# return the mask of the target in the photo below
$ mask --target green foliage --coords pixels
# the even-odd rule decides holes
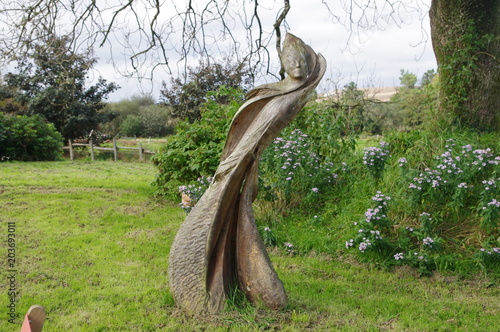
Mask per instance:
[[[53,124],[47,122],[39,115],[29,116],[11,116],[0,114],[0,161],[10,161],[14,160],[25,161],[47,161],[59,159],[62,155],[63,138],[55,129]]]
[[[128,115],[123,121],[120,126],[120,133],[123,135],[131,137],[141,136],[141,134],[143,131],[143,125],[138,117],[134,115]]]
[[[136,95],[128,99],[113,103],[108,103],[102,112],[113,117],[112,121],[105,123],[99,125],[99,132],[104,135],[113,137],[120,136],[151,137],[163,137],[173,133],[174,125],[171,116],[171,109],[164,105],[155,104],[154,99],[148,95]]]
[[[406,88],[409,89],[414,89],[417,81],[417,76],[407,70],[401,69],[400,72],[400,77],[399,77],[401,85]]]
[[[437,94],[439,81],[435,75],[434,78],[430,81],[418,88],[410,88],[405,86],[399,89],[398,93],[391,97],[391,103],[396,103],[396,108],[390,116],[398,118],[396,122],[392,122],[390,126],[383,126],[386,131],[395,129],[404,130],[419,128],[427,126],[437,122],[432,118],[436,117],[437,101]],[[430,78],[430,73],[428,73],[426,79]]]
[[[0,113],[9,114],[16,114],[21,113],[24,109],[22,105],[16,100],[17,93],[18,92],[11,88],[6,84],[4,83],[2,79],[0,79]]]
[[[420,83],[421,86],[424,87],[429,84],[431,84],[433,80],[436,76],[437,74],[435,70],[433,69],[429,69],[431,70],[427,70],[422,76]]]
[[[453,270],[466,273],[480,268],[486,271],[495,267],[500,253],[498,239],[500,235],[499,219],[500,209],[500,192],[497,188],[497,184],[500,180],[500,156],[494,154],[492,148],[478,149],[469,144],[465,144],[464,139],[474,140],[474,136],[470,134],[456,135],[460,138],[444,140],[444,151],[437,156],[425,157],[423,161],[420,156],[422,148],[434,154],[441,144],[436,144],[436,134],[426,136],[416,132],[408,134],[399,134],[390,139],[391,146],[398,146],[392,153],[400,157],[397,163],[393,163],[390,177],[378,186],[393,190],[398,199],[391,200],[394,210],[391,214],[386,206],[387,196],[379,204],[381,193],[372,198],[376,206],[367,210],[363,220],[354,223],[356,227],[356,236],[346,241],[346,247],[358,249],[359,257],[366,261],[379,262],[387,266],[398,265],[409,265],[417,268],[421,274],[429,274],[436,270]],[[492,135],[488,140],[482,136],[481,140],[492,143],[494,148],[498,148],[498,135]],[[423,139],[427,138],[428,144],[415,148],[412,143]],[[399,192],[393,188],[403,188]]]
[[[139,116],[143,129],[139,136],[146,137],[163,137],[169,134],[173,134],[173,126],[169,123],[171,117],[168,108],[162,105],[150,105],[150,106],[141,108],[140,117]]]
[[[500,198],[498,193],[500,140],[497,134],[479,135],[469,132],[432,130],[441,126],[430,110],[426,111],[427,116],[424,130],[403,132],[390,132],[383,138],[361,139],[349,133],[353,123],[344,105],[330,103],[310,103],[265,151],[260,161],[259,177],[260,191],[254,206],[258,226],[266,245],[278,247],[282,253],[301,255],[311,252],[337,254],[343,250],[345,240],[348,248],[356,248],[357,256],[362,261],[391,268],[400,265],[409,265],[425,275],[438,271],[451,270],[465,274],[472,274],[480,270],[491,273],[496,265],[499,231]],[[199,162],[197,158],[213,138],[204,130],[205,126],[195,123],[195,134],[186,127],[180,136],[170,142],[160,158],[166,159],[169,150],[175,162],[159,168],[158,183],[168,183],[171,195],[177,191],[177,186],[190,184],[202,175],[211,175],[218,164],[218,157],[213,159],[213,168],[204,174],[200,172],[188,172],[191,161]],[[436,79],[423,87],[413,89],[405,96],[426,95],[430,98],[416,99],[421,107],[430,107],[435,101]],[[222,145],[225,138],[224,131],[220,135],[217,142]],[[355,150],[356,142],[364,147]],[[371,198],[372,205],[366,206],[366,201]],[[351,95],[347,100],[355,100],[356,96]],[[477,149],[471,145],[490,148]],[[180,148],[189,147],[186,153]],[[229,117],[222,122],[228,124]]]
[[[241,104],[242,92],[233,88],[221,86],[218,91],[207,93],[207,101],[200,107],[201,119],[191,123],[185,120],[178,124],[175,135],[171,136],[167,142],[152,159],[159,172],[155,180],[158,192],[167,195],[176,195],[178,186],[188,184],[202,176],[212,176],[217,168],[225,141],[227,130],[232,119]],[[229,100],[227,104],[218,104],[221,99]]]
[[[183,201],[178,205],[187,213],[189,213],[203,195],[208,188],[213,179],[212,177],[207,177],[203,176],[198,178],[196,183],[192,184],[179,186],[179,191],[183,196]],[[184,197],[188,198],[185,202]]]
[[[186,118],[190,122],[200,119],[202,115],[200,106],[211,98],[221,104],[227,104],[231,100],[225,95],[212,95],[208,98],[207,93],[210,91],[216,91],[222,86],[247,91],[252,81],[250,73],[243,63],[234,63],[229,59],[225,59],[225,63],[206,63],[200,62],[198,68],[188,67],[185,79],[171,79],[170,86],[164,81],[161,93],[161,99],[164,103],[172,108],[172,116],[177,119],[185,120]]]
[[[285,214],[298,207],[304,209],[309,208],[311,214],[317,210],[329,193],[335,189],[338,175],[336,172],[340,171],[340,167],[328,161],[324,161],[319,155],[309,136],[298,129],[291,130],[287,129],[266,149],[260,161],[260,180],[264,190],[260,195],[274,202],[278,211]]]
[[[389,144],[381,140],[378,147],[370,147],[364,148],[363,163],[367,167],[369,172],[373,177],[378,182],[381,178],[385,168],[387,160],[390,157]]]
[[[290,126],[290,130],[299,129],[308,136],[311,141],[310,146],[313,147],[321,159],[335,163],[339,163],[344,156],[354,151],[355,145],[355,139],[358,133],[354,128],[358,126],[358,121],[352,117],[354,112],[350,112],[327,101],[320,103],[309,103]]]
[[[69,39],[65,37],[47,37],[43,42],[34,44],[30,53],[24,58],[19,59],[16,68],[19,73],[10,73],[6,75],[6,81],[10,89],[18,89],[17,99],[25,109],[23,113],[29,115],[38,114],[42,115],[50,122],[54,124],[56,129],[62,134],[65,139],[87,136],[92,129],[97,129],[98,123],[104,122],[110,119],[97,112],[104,107],[102,100],[118,88],[114,83],[108,83],[100,77],[95,85],[88,87],[86,83],[88,71],[92,68],[96,60],[92,58],[90,50],[83,54],[75,54],[69,45]]]

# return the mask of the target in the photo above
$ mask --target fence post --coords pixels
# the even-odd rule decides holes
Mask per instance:
[[[91,138],[89,141],[90,146],[91,158],[92,162],[93,161],[95,160],[94,151],[93,141]]]
[[[140,161],[143,161],[143,153],[142,144],[140,141],[139,146],[139,155]]]
[[[72,139],[69,139],[69,144],[70,160],[74,161],[72,160],[74,160],[74,155],[73,148],[72,143],[73,145]]]
[[[118,150],[116,140],[116,138],[113,138],[113,142],[114,156],[114,161],[117,161],[117,156]]]

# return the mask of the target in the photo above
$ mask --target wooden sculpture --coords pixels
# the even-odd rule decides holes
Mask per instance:
[[[322,54],[317,54],[297,37],[287,33],[282,49],[281,60],[288,76],[282,81],[257,87],[247,94],[247,100],[236,113],[230,127],[220,163],[211,184],[179,229],[171,248],[169,262],[169,275],[170,289],[176,303],[190,313],[216,312],[223,309],[227,294],[237,285],[252,303],[260,303],[272,309],[280,309],[287,305],[287,297],[283,285],[272,266],[264,245],[259,235],[253,216],[252,203],[256,197],[258,188],[258,161],[264,150],[294,118],[305,105],[325,72],[326,62]]]

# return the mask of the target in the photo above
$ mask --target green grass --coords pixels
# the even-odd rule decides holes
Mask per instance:
[[[284,311],[274,312],[242,302],[241,306],[229,305],[227,310],[220,314],[194,318],[185,315],[176,307],[168,290],[167,268],[169,247],[185,214],[176,205],[153,197],[154,190],[150,187],[155,171],[150,163],[96,162],[65,162],[44,163],[0,163],[0,256],[3,272],[7,265],[7,222],[16,222],[17,312],[22,316],[32,304],[42,304],[48,315],[43,331],[239,331],[272,330],[297,331],[313,330],[370,331],[491,331],[498,328],[500,286],[481,276],[471,279],[436,274],[430,278],[418,278],[410,268],[399,268],[392,272],[370,268],[341,255],[301,254],[293,256],[276,249],[270,250],[271,257],[289,295],[289,305]],[[8,288],[6,274],[2,272],[0,282],[0,331],[20,331],[21,317],[13,325],[7,321]],[[313,227],[304,227],[304,237],[321,237],[321,231],[311,235]]]

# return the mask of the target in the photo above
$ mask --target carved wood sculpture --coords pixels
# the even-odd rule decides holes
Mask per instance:
[[[258,188],[258,161],[263,151],[293,119],[304,106],[313,93],[326,69],[326,62],[323,56],[316,53],[299,39],[291,34],[287,34],[283,46],[281,60],[288,77],[279,82],[260,86],[247,93],[247,100],[237,112],[231,124],[219,166],[211,184],[179,229],[171,248],[169,262],[169,275],[170,289],[177,304],[192,314],[218,311],[223,309],[227,293],[237,284],[252,303],[260,303],[272,309],[281,309],[287,304],[287,297],[282,283],[272,266],[264,245],[259,235],[253,216],[252,203],[256,197]]]

